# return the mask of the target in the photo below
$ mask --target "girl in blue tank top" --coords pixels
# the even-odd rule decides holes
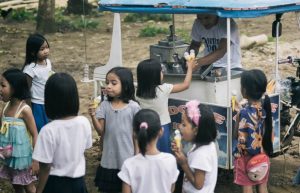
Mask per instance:
[[[38,172],[39,167],[37,162],[32,160],[32,151],[38,135],[36,126],[31,109],[25,102],[25,99],[30,98],[30,93],[26,79],[26,75],[21,71],[17,69],[9,69],[3,73],[0,79],[1,84],[0,89],[0,98],[6,103],[3,109],[0,113],[0,121],[1,125],[0,130],[0,158],[3,163],[0,169],[0,178],[10,180],[16,193],[27,191],[27,193],[35,192],[36,190],[33,182],[36,180],[35,174]]]

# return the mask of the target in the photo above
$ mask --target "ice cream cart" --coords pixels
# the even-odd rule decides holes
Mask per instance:
[[[276,44],[276,63],[273,65],[276,70],[276,78],[278,78],[278,37],[280,33],[280,15],[286,12],[300,11],[300,0],[254,0],[250,1],[240,0],[229,0],[225,1],[213,0],[149,0],[145,1],[137,0],[101,0],[99,3],[99,10],[114,12],[114,19],[110,58],[106,65],[95,68],[94,72],[95,96],[101,89],[101,81],[105,80],[105,75],[110,68],[117,66],[122,66],[121,30],[120,25],[120,17],[119,13],[148,13],[179,14],[194,14],[205,13],[214,14],[227,19],[227,55],[229,56],[227,60],[228,65],[227,69],[218,76],[212,75],[206,76],[204,80],[201,74],[194,74],[190,88],[183,92],[171,95],[169,102],[169,108],[174,130],[178,125],[185,102],[191,99],[197,99],[211,107],[214,113],[218,131],[218,135],[217,139],[219,152],[219,167],[230,170],[233,166],[232,161],[232,151],[236,142],[232,137],[232,129],[235,123],[235,117],[236,113],[232,111],[231,102],[233,93],[240,93],[240,78],[241,72],[231,70],[230,55],[230,18],[253,18],[272,14],[276,14],[275,26]],[[280,119],[279,115],[280,109],[280,95],[276,93],[271,96],[274,130],[275,137],[273,146],[275,152],[280,151]],[[156,45],[150,47],[151,52],[150,57],[169,58],[165,55],[153,54],[155,50],[162,49],[162,52],[167,50],[167,54],[172,54],[172,48],[177,40],[172,39],[173,43],[168,48],[168,42],[160,42]],[[184,77],[184,72],[165,72],[165,82],[175,83],[181,81]],[[185,49],[185,44],[179,44],[178,47]],[[240,94],[237,94],[236,98],[241,99]],[[176,62],[175,59],[167,62]]]

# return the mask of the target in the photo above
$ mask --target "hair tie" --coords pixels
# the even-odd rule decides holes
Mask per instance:
[[[193,123],[197,126],[199,125],[199,120],[201,116],[201,114],[198,106],[200,105],[200,102],[196,100],[192,100],[192,101],[187,102],[185,106],[186,106],[187,112],[187,116],[191,119]]]
[[[140,125],[140,129],[148,129],[148,124],[146,122],[142,122]]]

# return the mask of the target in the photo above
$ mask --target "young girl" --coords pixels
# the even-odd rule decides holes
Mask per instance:
[[[163,76],[161,65],[158,61],[152,59],[148,59],[143,61],[138,64],[137,71],[137,83],[138,83],[136,96],[141,108],[146,108],[155,110],[159,114],[163,129],[163,136],[159,140],[157,144],[160,151],[171,153],[170,145],[171,147],[170,139],[171,119],[168,110],[168,99],[170,94],[183,91],[189,88],[191,81],[192,75],[192,71],[195,65],[195,61],[187,62],[187,72],[185,78],[183,82],[178,84],[168,84],[166,83],[162,84]]]
[[[213,193],[214,191],[217,179],[218,163],[217,151],[215,141],[217,133],[214,116],[210,108],[204,105],[200,105],[198,101],[194,100],[187,103],[185,112],[182,115],[182,127],[181,129],[182,137],[185,141],[192,142],[193,146],[187,155],[187,159],[181,149],[176,146],[176,143],[172,143],[172,149],[174,152],[178,163],[181,167],[184,172],[183,192],[188,193]]]
[[[264,73],[259,70],[250,70],[242,73],[241,80],[241,88],[242,96],[249,101],[240,111],[237,121],[238,133],[238,144],[234,152],[235,159],[234,164],[234,183],[243,186],[243,193],[252,193],[252,186],[258,185],[258,193],[266,193],[267,189],[268,173],[267,173],[266,177],[259,181],[254,182],[249,179],[246,170],[246,163],[255,155],[264,152],[269,155],[273,152],[272,140],[272,118],[270,101],[269,97],[265,95],[264,103],[262,103],[262,97],[266,91],[267,79]]]
[[[168,153],[163,153],[158,150],[156,146],[159,136],[161,136],[163,132],[161,126],[159,116],[155,111],[148,109],[141,109],[135,116],[133,122],[134,134],[138,140],[138,144],[140,153],[133,157],[127,159],[124,163],[121,170],[118,175],[123,182],[123,193],[144,193],[148,192],[163,193],[170,193],[174,191],[174,185],[177,179],[179,172],[177,168],[176,160],[174,156]]]
[[[25,100],[30,97],[30,93],[26,79],[26,75],[17,69],[9,69],[2,74],[1,78],[0,97],[6,104],[0,114],[1,118],[0,123],[1,123],[0,134],[0,147],[3,149],[0,152],[2,159],[4,159],[4,164],[0,169],[0,178],[7,179],[11,182],[16,193],[23,193],[24,189],[28,193],[35,193],[35,189],[34,182],[36,178],[33,174],[38,173],[38,163],[32,160],[32,150],[38,135],[31,108],[26,104]]]
[[[29,86],[31,90],[31,105],[34,117],[38,130],[39,131],[47,122],[48,124],[48,119],[45,112],[44,105],[44,91],[46,82],[49,76],[53,74],[51,63],[48,58],[49,54],[49,44],[47,40],[43,36],[39,34],[34,34],[29,36],[27,40],[26,47],[26,57],[24,65],[22,71],[27,75],[27,79]]]
[[[134,147],[132,123],[133,118],[137,111],[140,109],[138,104],[134,100],[134,95],[135,91],[133,81],[133,77],[132,73],[129,69],[121,67],[115,67],[108,72],[106,76],[106,89],[107,99],[102,102],[96,113],[95,112],[95,107],[92,105],[89,106],[89,111],[94,127],[99,135],[103,138],[103,149],[101,163],[97,170],[95,181],[95,184],[101,192],[121,192],[122,187],[122,183],[117,175],[120,170],[123,163],[126,159],[134,155]]]
[[[86,149],[90,148],[92,145],[92,135],[91,126],[88,119],[83,116],[78,116],[79,106],[79,99],[78,92],[75,80],[69,75],[65,73],[56,73],[48,79],[45,88],[45,108],[47,116],[53,121],[44,126],[44,127],[39,134],[36,146],[33,153],[33,159],[40,162],[39,182],[37,188],[37,193],[86,193],[87,191],[84,179],[86,165],[84,153]]]

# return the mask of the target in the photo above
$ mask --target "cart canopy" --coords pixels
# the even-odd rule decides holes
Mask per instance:
[[[287,12],[300,11],[300,0],[222,0],[224,1],[216,0],[100,0],[99,3],[99,9],[102,11],[108,11],[122,13],[122,12],[129,13],[154,13],[177,14],[189,14],[206,13],[213,14],[217,15],[221,17],[232,18],[253,18],[278,13],[278,14]]]

